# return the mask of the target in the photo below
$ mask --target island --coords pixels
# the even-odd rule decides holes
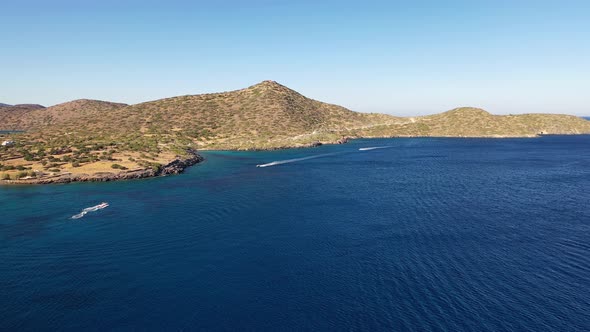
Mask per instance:
[[[179,96],[131,105],[102,101],[83,99],[48,107],[34,104],[18,105],[0,104],[0,179],[0,184],[30,184],[63,183],[79,181],[107,181],[150,177],[181,173],[185,168],[204,161],[198,150],[261,150],[317,146],[324,144],[344,143],[353,138],[414,137],[488,137],[492,138],[529,137],[551,134],[590,134],[590,121],[571,115],[549,114],[493,115],[479,108],[462,107],[438,114],[412,117],[398,117],[386,114],[355,112],[343,107],[310,99],[274,81],[265,81],[241,90],[207,94]]]

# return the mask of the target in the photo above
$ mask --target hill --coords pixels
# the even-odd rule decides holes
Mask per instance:
[[[374,127],[367,130],[355,131],[348,133],[355,136],[370,137],[415,136],[450,137],[533,137],[545,134],[585,134],[590,133],[590,122],[582,118],[570,115],[550,114],[493,115],[481,109],[466,107],[462,107],[438,114],[428,116],[416,117],[405,123]]]
[[[4,104],[4,106],[0,106],[0,130],[23,130],[28,128],[28,124],[27,120],[32,112],[45,109],[45,107],[41,105],[34,104],[30,104],[8,105]],[[36,117],[39,115],[34,115],[31,117]]]
[[[5,108],[0,108],[0,115],[4,119],[0,124],[0,130],[39,130],[48,126],[57,126],[69,123],[74,123],[79,119],[91,119],[107,112],[126,106],[126,104],[115,103],[95,100],[81,99],[60,104],[46,108],[40,105],[17,105]]]
[[[405,118],[382,114],[357,113],[340,106],[312,100],[274,81],[265,81],[244,89],[218,93],[173,97],[132,105],[83,99],[48,107],[0,108],[0,129],[25,129],[26,133],[9,136],[16,144],[0,148],[0,177],[20,178],[30,176],[32,182],[66,182],[72,180],[104,180],[158,175],[163,171],[182,170],[178,166],[200,161],[194,155],[195,149],[268,149],[307,146],[323,143],[333,143],[344,137],[392,137],[415,136],[468,137],[531,137],[541,134],[571,134],[590,133],[590,121],[570,115],[534,114],[496,116],[481,109],[464,107],[433,115]]]
[[[339,131],[373,125],[394,123],[398,119],[390,115],[357,113],[340,106],[325,103],[310,99],[273,81],[266,81],[241,90],[219,93],[174,97],[123,107],[112,108],[107,111],[103,108],[95,112],[83,114],[47,128],[44,134],[49,135],[53,132],[77,132],[90,130],[96,134],[100,133],[133,140],[139,135],[145,137],[155,137],[166,142],[181,137],[191,140],[199,148],[236,149],[271,148],[286,146],[304,145],[317,140],[335,140],[339,138]]]

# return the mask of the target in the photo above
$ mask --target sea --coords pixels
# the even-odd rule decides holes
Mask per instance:
[[[206,161],[177,176],[104,183],[0,187],[0,331],[236,331],[590,331],[590,135],[510,139],[416,138],[354,140],[347,144],[264,152],[203,151]],[[73,215],[104,202],[110,205],[71,220]]]

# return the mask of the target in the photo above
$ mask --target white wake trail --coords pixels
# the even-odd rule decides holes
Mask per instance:
[[[83,209],[81,212],[71,217],[71,219],[78,219],[83,217],[89,212],[93,212],[98,210],[103,209],[109,206],[109,204],[105,202],[101,203],[101,204]]]
[[[269,163],[261,164],[256,165],[256,167],[268,167],[273,166],[290,163],[301,161],[318,158],[337,154],[340,154],[340,152],[336,152],[334,153],[329,153],[311,156],[299,158],[275,161]]]
[[[380,146],[376,147],[370,147],[360,148],[357,150],[362,151],[368,151],[372,150],[379,149],[391,148],[393,146]]]

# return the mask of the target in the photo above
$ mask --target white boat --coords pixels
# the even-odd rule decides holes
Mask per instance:
[[[102,203],[93,207],[87,208],[88,211],[94,211],[105,208],[109,206],[109,204],[105,202]]]

